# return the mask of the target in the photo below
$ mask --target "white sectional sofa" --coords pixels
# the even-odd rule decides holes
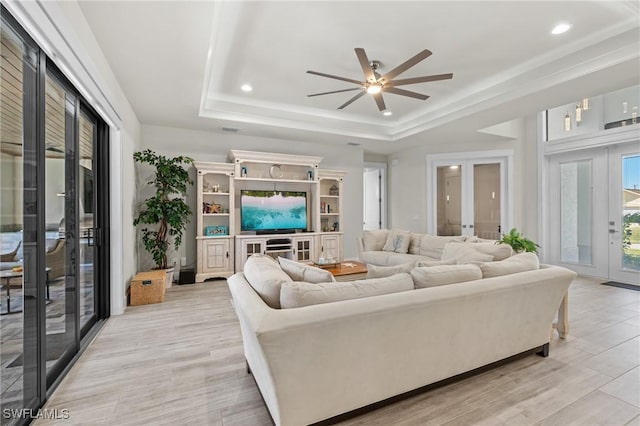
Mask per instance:
[[[545,265],[523,272],[434,287],[416,289],[406,288],[407,273],[381,279],[357,281],[349,291],[345,286],[350,283],[297,283],[258,257],[253,268],[251,256],[244,271],[229,278],[228,283],[241,329],[246,360],[275,424],[280,425],[301,425],[315,423],[402,394],[528,351],[535,351],[546,357],[554,315],[575,276],[574,272],[563,268]],[[502,262],[490,262],[481,267],[480,276],[491,276],[514,270],[519,255]],[[292,304],[302,307],[280,309],[269,306],[275,303]],[[448,268],[472,269],[471,265],[435,266],[442,271]],[[388,285],[395,286],[395,292],[380,294],[375,292]],[[373,283],[375,296],[365,297],[369,283]],[[360,298],[334,302],[339,294]],[[307,305],[309,293],[316,304]],[[280,301],[274,300],[280,291]]]
[[[381,229],[383,230],[364,231],[362,236],[357,241],[359,259],[364,263],[382,266],[389,266],[418,261],[429,262],[449,261],[460,255],[459,251],[465,251],[465,248],[472,248],[476,251],[493,256],[493,260],[503,260],[513,254],[511,248],[507,245],[496,244],[495,240],[486,240],[475,237],[457,236],[434,236],[426,234],[411,233],[407,231]],[[389,244],[395,235],[405,239],[405,244]],[[480,257],[477,261],[486,261],[487,259]],[[446,246],[450,243],[457,243],[455,245]],[[445,252],[446,247],[450,249]]]

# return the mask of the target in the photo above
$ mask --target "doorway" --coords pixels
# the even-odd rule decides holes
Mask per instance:
[[[428,177],[427,188],[431,212],[428,224],[428,232],[433,235],[450,236],[477,236],[485,239],[498,240],[502,231],[508,229],[511,222],[510,192],[511,188],[509,174],[511,158],[511,152],[489,151],[485,152],[431,155],[427,157],[427,173]]]
[[[550,160],[549,178],[550,214],[549,226],[550,260],[584,275],[596,277],[633,285],[640,285],[640,153],[637,142],[554,155]]]
[[[386,229],[386,163],[364,163],[363,178],[363,230],[367,230]]]

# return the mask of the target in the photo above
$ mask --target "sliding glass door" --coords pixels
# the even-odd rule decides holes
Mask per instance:
[[[48,392],[61,380],[63,373],[97,330],[96,323],[108,316],[108,221],[108,131],[106,125],[85,102],[77,91],[2,7],[0,74],[0,189],[2,197],[0,207],[0,399],[2,410],[1,424],[25,424],[46,400]]]

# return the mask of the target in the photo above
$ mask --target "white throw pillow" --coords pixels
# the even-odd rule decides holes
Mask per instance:
[[[367,272],[366,279],[379,278],[388,277],[400,273],[410,273],[415,266],[415,262],[409,262],[398,265],[392,266],[378,266],[370,264],[367,265]]]
[[[282,283],[292,282],[292,280],[280,267],[277,261],[269,256],[258,254],[254,254],[248,258],[244,266],[244,275],[251,286],[260,296],[266,304],[273,308],[280,308],[280,291]]]
[[[388,235],[389,231],[385,229],[381,230],[363,231],[363,251],[382,251]]]
[[[464,264],[472,262],[489,262],[493,260],[493,256],[488,254],[482,253],[472,248],[474,244],[468,244],[455,242],[451,242],[446,244],[443,251],[441,260],[448,261],[455,259],[456,264]]]
[[[463,242],[465,237],[463,236],[441,236],[423,235],[421,241],[420,246],[420,250],[419,254],[423,256],[427,256],[436,259],[441,259],[442,257],[443,250],[446,244],[450,242]]]
[[[294,281],[303,281],[311,283],[334,282],[335,280],[334,276],[328,271],[292,260],[280,257],[279,256],[278,261],[283,271]]]
[[[493,257],[493,261],[500,261],[511,257],[514,253],[511,247],[507,244],[498,244],[495,242],[477,242],[473,243],[469,243],[471,248],[482,253],[492,255]]]
[[[423,261],[418,261],[415,263],[415,267],[428,267],[446,265],[455,265],[457,260],[453,259],[448,259],[450,260],[429,261],[421,260]]]
[[[530,252],[526,252],[524,253],[520,253],[501,261],[484,263],[478,265],[482,272],[484,278],[490,278],[522,272],[539,269],[539,260],[537,254]]]
[[[366,280],[359,280],[347,282],[324,283],[316,284],[301,282],[284,283],[281,289],[280,300],[280,304],[283,309],[288,308],[295,308],[313,305],[381,295],[398,292],[413,290],[414,285],[410,275],[405,273],[401,273],[390,277]]]
[[[408,253],[411,254],[420,255],[420,253],[421,241],[424,234],[419,234],[411,233],[410,238],[410,242],[408,250]]]
[[[386,241],[383,248],[383,251],[401,253],[407,253],[410,242],[411,237],[411,233],[409,231],[397,230],[391,230],[388,234]]]
[[[416,288],[426,288],[482,279],[482,273],[479,267],[475,265],[467,264],[469,265],[446,265],[427,267],[416,267],[410,273]]]

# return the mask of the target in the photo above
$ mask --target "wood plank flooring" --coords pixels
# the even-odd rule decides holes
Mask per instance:
[[[36,425],[60,424],[69,425],[270,425],[269,417],[251,376],[246,374],[238,322],[230,304],[230,296],[225,281],[211,281],[203,284],[176,286],[168,290],[165,303],[127,308],[124,315],[111,318],[48,402],[46,408],[69,409],[70,420],[37,420]],[[568,339],[560,340],[554,334],[548,359],[533,355],[476,376],[411,398],[344,422],[350,425],[640,425],[640,292],[600,285],[598,280],[579,278],[570,288],[569,310],[570,330]]]

